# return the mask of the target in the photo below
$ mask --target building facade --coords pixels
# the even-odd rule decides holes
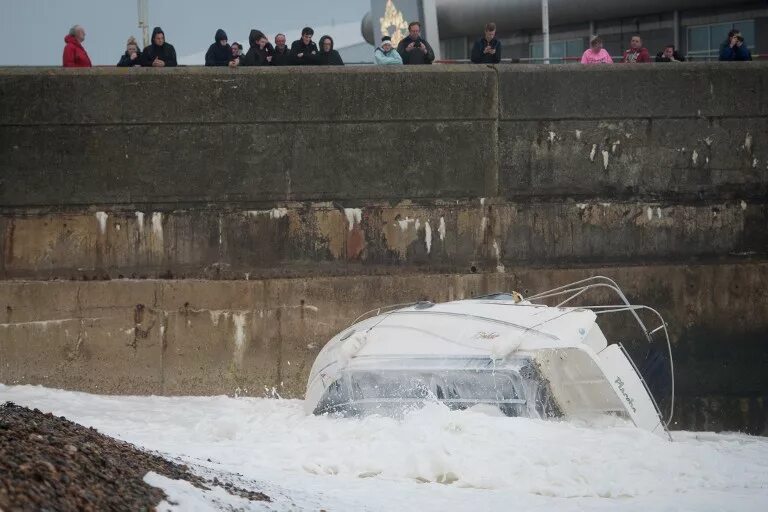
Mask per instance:
[[[762,1],[745,2],[730,0],[711,1],[707,0],[639,0],[633,3],[625,3],[612,0],[588,0],[581,2],[561,0],[549,0],[550,24],[550,62],[576,62],[588,45],[590,35],[596,33],[602,36],[605,48],[614,56],[619,56],[628,46],[630,37],[637,34],[643,38],[643,44],[653,55],[669,44],[674,44],[681,54],[692,60],[717,60],[720,44],[725,41],[728,32],[735,28],[741,31],[754,57],[759,58],[768,51],[768,2]],[[504,44],[504,59],[523,62],[541,62],[543,55],[540,0],[479,0],[475,2],[461,2],[457,0],[437,0],[436,6],[442,58],[452,60],[468,59],[473,42],[481,36],[485,21],[495,21],[498,27],[497,36]],[[369,15],[363,19],[362,29],[365,39],[372,43],[375,31]],[[407,0],[391,0],[392,5],[405,4]]]

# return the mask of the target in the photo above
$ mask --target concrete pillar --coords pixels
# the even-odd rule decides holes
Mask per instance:
[[[680,51],[680,27],[679,10],[675,10],[673,13],[673,43],[677,51]]]

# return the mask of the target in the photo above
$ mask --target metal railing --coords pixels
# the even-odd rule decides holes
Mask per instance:
[[[649,342],[653,342],[653,334],[660,331],[664,334],[668,352],[671,384],[669,417],[665,422],[654,397],[639,372],[637,372],[653,401],[662,422],[667,429],[672,420],[674,412],[674,401],[675,387],[673,355],[666,322],[658,311],[648,306],[631,304],[615,281],[605,276],[594,276],[527,297],[527,301],[538,301],[549,298],[568,296],[554,307],[561,307],[589,290],[604,288],[615,292],[621,300],[621,304],[615,305],[578,305],[579,308],[594,310],[596,315],[620,312],[630,312],[637,322],[646,338]],[[643,310],[648,311],[654,314],[660,322],[659,326],[649,331],[637,313]],[[628,358],[634,367],[634,362]]]

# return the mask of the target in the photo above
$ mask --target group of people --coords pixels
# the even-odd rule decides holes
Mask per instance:
[[[273,45],[262,31],[254,29],[249,32],[249,49],[244,53],[241,45],[236,42],[229,45],[227,35],[223,29],[217,30],[214,39],[205,56],[205,66],[227,66],[231,67],[248,66],[320,65],[344,65],[343,60],[334,47],[334,40],[326,34],[319,39],[319,46],[313,41],[314,31],[311,27],[305,27],[301,33],[301,38],[293,42],[290,48],[287,47],[285,34],[280,33],[276,35]]]
[[[141,66],[146,67],[177,67],[177,59],[175,49],[171,44],[166,42],[163,30],[159,27],[155,27],[152,33],[151,44],[141,50],[135,38],[131,37],[127,43],[125,52],[116,66],[123,67]],[[82,44],[85,39],[85,29],[79,25],[74,25],[65,38],[65,45],[63,53],[63,67],[91,67],[91,61]]]
[[[727,40],[721,44],[719,54],[719,61],[752,61],[751,53],[744,41],[743,37],[737,29],[729,32]],[[613,59],[603,47],[603,40],[599,35],[595,35],[590,38],[590,48],[586,49],[581,58],[581,64],[613,64]],[[651,55],[643,45],[640,35],[634,35],[630,41],[630,47],[623,52],[621,63],[651,63]],[[655,57],[655,62],[684,62],[685,58],[680,55],[673,44],[667,44]]]
[[[314,30],[306,26],[301,33],[301,38],[293,42],[289,49],[285,34],[280,33],[275,36],[273,45],[262,31],[254,29],[249,34],[249,49],[245,53],[243,46],[236,42],[229,44],[226,32],[219,28],[205,56],[205,66],[244,66],[327,65],[344,65],[342,58],[334,46],[333,38],[324,34],[317,45],[313,40]],[[378,65],[418,65],[431,64],[436,58],[431,46],[421,35],[421,24],[417,21],[409,23],[407,36],[395,47],[390,36],[382,37],[380,45],[374,49],[374,62]],[[122,67],[175,67],[177,63],[175,48],[165,41],[165,34],[159,26],[152,31],[151,43],[142,50],[134,37],[129,38],[126,49],[116,66]],[[474,42],[471,53],[471,62],[482,64],[496,64],[501,62],[502,48],[501,42],[496,38],[496,24],[486,23],[483,37]],[[80,25],[73,26],[66,37],[63,58],[63,67],[91,67],[91,61],[82,44],[85,38],[85,31]],[[749,61],[753,58],[739,30],[732,30],[720,48],[719,61]],[[590,47],[582,53],[581,64],[613,64],[613,58],[603,47],[603,40],[598,34],[590,37]],[[630,47],[623,54],[621,63],[651,63],[651,57],[640,36],[636,35],[630,39]],[[684,62],[685,58],[678,53],[674,45],[669,44],[656,54],[655,62]]]

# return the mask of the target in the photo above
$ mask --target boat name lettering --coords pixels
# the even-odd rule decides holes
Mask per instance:
[[[496,338],[499,337],[499,333],[493,332],[489,332],[481,331],[475,334],[475,338],[478,339],[491,340]]]
[[[634,413],[638,412],[637,411],[634,405],[634,401],[627,393],[624,388],[624,383],[620,377],[617,377],[615,382],[619,390]]]

